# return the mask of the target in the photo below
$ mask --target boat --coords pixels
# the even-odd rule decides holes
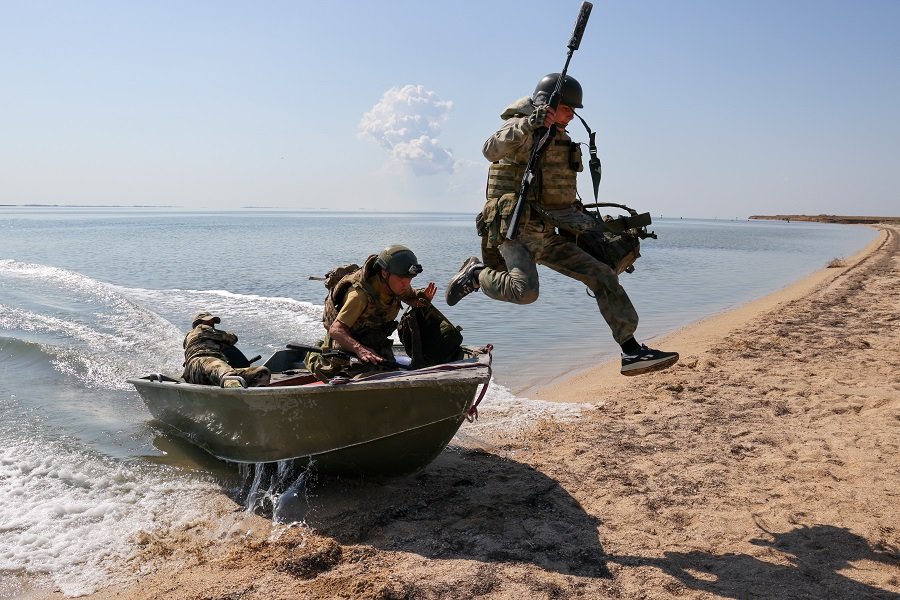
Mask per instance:
[[[290,343],[285,349],[277,350],[263,364],[273,372],[270,384],[264,387],[223,387],[193,384],[157,373],[126,380],[134,385],[154,419],[176,434],[223,461],[250,464],[292,460],[306,463],[320,473],[343,475],[401,475],[419,470],[436,458],[449,443],[464,421],[477,418],[477,405],[483,397],[491,376],[491,348],[463,348],[461,360],[419,369],[399,368],[352,379],[335,378],[325,383],[316,380],[303,365],[305,354],[317,348]],[[242,366],[229,357],[232,366]]]

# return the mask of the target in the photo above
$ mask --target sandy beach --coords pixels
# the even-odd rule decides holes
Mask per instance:
[[[875,243],[840,267],[824,269],[778,293],[678,331],[652,344],[682,352],[680,364],[668,371],[636,378],[618,376],[616,364],[602,365],[527,394],[546,408],[510,418],[515,409],[482,411],[479,422],[462,427],[459,442],[420,474],[388,481],[321,481],[311,487],[307,523],[288,527],[245,513],[223,494],[220,513],[180,529],[147,531],[134,541],[138,549],[122,579],[88,598],[179,599],[399,599],[732,598],[900,598],[900,226],[886,223]]]

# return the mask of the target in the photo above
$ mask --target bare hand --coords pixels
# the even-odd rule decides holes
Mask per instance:
[[[431,302],[436,294],[437,288],[435,282],[429,282],[426,288],[425,288],[419,292],[424,295],[428,302]],[[417,307],[422,307],[428,305],[420,298],[417,303]]]
[[[384,361],[384,358],[379,355],[366,346],[360,345],[356,352],[357,358],[362,362],[372,364],[378,364]]]
[[[377,364],[383,362],[383,358],[369,348],[356,341],[350,333],[348,327],[338,320],[335,320],[329,328],[328,332],[331,338],[343,348],[351,349],[358,359],[362,363]]]
[[[553,107],[548,105],[546,108],[546,115],[543,123],[543,127],[549,128],[556,123],[556,111]]]

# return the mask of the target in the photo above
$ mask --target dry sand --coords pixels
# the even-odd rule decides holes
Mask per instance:
[[[148,532],[136,541],[140,550],[130,566],[142,574],[137,585],[106,588],[90,598],[244,599],[352,598],[356,599],[725,598],[900,598],[900,260],[900,227],[884,224],[877,242],[842,268],[827,269],[775,295],[688,328],[654,343],[683,352],[680,364],[666,372],[633,378],[620,377],[613,365],[602,366],[532,394],[532,398],[585,404],[533,411],[527,421],[484,408],[480,422],[463,427],[462,443],[418,475],[384,482],[321,481],[312,488],[306,525],[285,527],[242,512],[223,495],[221,514],[184,529]]]

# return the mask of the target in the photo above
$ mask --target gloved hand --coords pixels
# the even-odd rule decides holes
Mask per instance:
[[[534,129],[543,127],[547,116],[549,105],[543,103],[542,105],[536,106],[531,115],[529,115],[527,122]]]

